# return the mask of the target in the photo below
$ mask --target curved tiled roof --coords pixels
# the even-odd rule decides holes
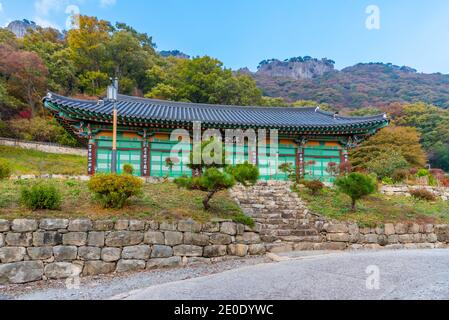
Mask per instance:
[[[368,117],[345,117],[322,111],[315,107],[298,108],[284,107],[229,106],[165,101],[152,99],[148,99],[119,95],[116,107],[120,118],[132,121],[145,122],[188,123],[198,121],[212,125],[231,126],[251,126],[273,128],[318,128],[379,127],[385,126],[389,122],[385,115],[380,115]],[[84,116],[99,117],[106,119],[111,116],[114,106],[114,102],[109,100],[92,101],[75,99],[62,96],[50,92],[44,100],[48,108],[55,107],[69,113],[74,117],[78,115],[80,119]]]

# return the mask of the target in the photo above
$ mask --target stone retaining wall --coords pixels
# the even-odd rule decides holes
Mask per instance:
[[[0,145],[6,146],[19,147],[25,149],[36,150],[48,153],[76,155],[87,157],[87,149],[76,148],[72,148],[51,143],[37,142],[24,141],[6,138],[0,138]]]
[[[390,224],[374,228],[360,228],[357,224],[340,222],[326,222],[324,223],[316,224],[322,238],[321,242],[304,242],[291,245],[291,250],[330,250],[361,249],[422,249],[445,248],[449,248],[449,225],[418,224],[414,223],[406,224],[404,223]]]
[[[200,224],[190,220],[170,223],[145,222],[136,220],[104,221],[53,219],[34,220],[19,219],[12,221],[0,220],[0,284],[17,284],[48,279],[62,279],[79,276],[85,276],[159,268],[179,266],[194,263],[209,263],[230,256],[243,257],[249,255],[265,254],[265,246],[262,244],[258,233],[250,228],[233,222],[223,221],[214,223]]]
[[[381,193],[388,195],[397,196],[404,196],[411,197],[410,190],[423,189],[427,190],[431,192],[438,198],[440,198],[445,201],[449,201],[449,188],[443,187],[420,186],[397,185],[393,186],[382,186]]]

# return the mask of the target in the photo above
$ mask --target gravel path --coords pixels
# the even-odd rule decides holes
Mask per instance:
[[[65,281],[42,281],[26,285],[0,286],[0,300],[102,300],[108,299],[121,293],[161,284],[205,276],[243,267],[269,262],[270,260],[265,257],[251,257],[243,259],[236,259],[205,265],[194,265],[183,268],[164,270],[159,270],[134,273],[114,274],[96,277],[91,277],[81,278],[79,289],[67,289]]]

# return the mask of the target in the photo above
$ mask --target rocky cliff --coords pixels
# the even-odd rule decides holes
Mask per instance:
[[[29,29],[33,30],[37,29],[38,26],[35,22],[24,19],[25,20],[18,20],[10,22],[6,28],[7,29],[14,33],[18,38],[23,38],[27,33]]]
[[[309,57],[297,57],[281,61],[276,59],[266,60],[261,62],[256,73],[258,76],[277,77],[288,78],[297,80],[310,79],[324,75],[325,73],[334,71],[334,61],[325,58],[320,60]]]

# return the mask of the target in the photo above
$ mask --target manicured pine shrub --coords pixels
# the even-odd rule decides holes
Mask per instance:
[[[207,169],[201,177],[182,177],[174,180],[175,183],[178,187],[190,190],[198,190],[208,192],[202,202],[205,209],[210,210],[210,201],[216,193],[220,191],[230,189],[238,182],[246,186],[257,183],[259,175],[259,169],[250,164],[246,163],[232,167],[228,167],[222,171],[217,168],[212,167]]]
[[[377,181],[370,176],[360,173],[350,173],[348,176],[338,178],[335,183],[339,191],[340,191],[347,195],[351,198],[352,202],[352,211],[356,211],[356,202],[364,197],[373,193],[377,190]]]
[[[260,173],[258,167],[255,166],[246,162],[245,163],[234,166],[227,167],[225,171],[232,175],[235,179],[238,182],[245,186],[254,185],[257,181],[259,177]]]
[[[104,208],[114,208],[119,209],[124,207],[128,199],[134,196],[136,196],[142,193],[143,181],[139,178],[127,174],[123,175],[113,174],[98,174],[91,178],[88,184],[89,190],[94,193],[95,198],[97,199]]]
[[[30,186],[26,186],[22,188],[21,193],[20,199],[22,204],[27,208],[33,210],[56,210],[60,208],[61,202],[61,195],[58,189],[51,183],[43,181],[38,182],[34,183]]]

